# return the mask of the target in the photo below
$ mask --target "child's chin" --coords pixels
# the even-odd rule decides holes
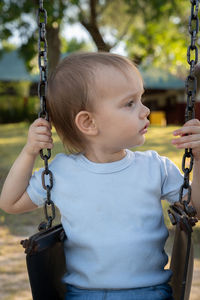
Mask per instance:
[[[142,146],[145,142],[145,138],[144,137],[143,141],[142,141],[139,143],[133,146],[134,147],[138,147]]]

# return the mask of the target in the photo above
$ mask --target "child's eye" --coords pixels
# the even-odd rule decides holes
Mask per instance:
[[[134,101],[131,101],[127,103],[126,106],[128,107],[132,107],[134,105]]]

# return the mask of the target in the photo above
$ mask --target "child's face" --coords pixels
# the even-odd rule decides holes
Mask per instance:
[[[150,123],[147,119],[150,112],[148,108],[142,104],[141,97],[144,91],[141,76],[136,68],[127,68],[125,74],[113,67],[104,67],[98,72],[98,76],[96,78],[96,83],[97,87],[96,92],[97,97],[96,104],[96,109],[94,115],[95,121],[99,130],[99,133],[97,137],[99,146],[116,150],[119,150],[144,144],[144,135],[147,131],[146,129]]]

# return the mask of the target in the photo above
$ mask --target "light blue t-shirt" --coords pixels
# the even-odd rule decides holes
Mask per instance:
[[[63,154],[58,154],[51,163],[50,167],[54,177],[54,183],[52,191],[52,199],[60,211],[62,223],[68,238],[65,242],[66,262],[68,272],[64,277],[65,282],[80,288],[100,288],[116,289],[144,287],[161,284],[169,280],[171,276],[171,271],[164,268],[168,260],[164,247],[168,234],[164,221],[161,203],[161,199],[166,199],[172,203],[179,200],[179,191],[183,178],[179,170],[169,159],[159,156],[155,151],[135,152],[126,149],[126,156],[118,161],[107,163],[95,163],[90,161],[82,154],[69,155]],[[32,175],[27,191],[32,201],[39,206],[43,205],[46,194],[41,184],[41,169]]]

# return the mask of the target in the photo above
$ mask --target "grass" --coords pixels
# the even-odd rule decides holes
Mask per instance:
[[[173,137],[173,131],[179,128],[180,127],[174,126],[161,127],[159,126],[151,126],[149,129],[148,133],[146,136],[146,140],[145,144],[141,147],[138,147],[138,150],[144,151],[147,150],[153,150],[157,151],[160,155],[165,156],[166,156],[170,159],[180,168],[181,168],[182,158],[183,154],[183,150],[177,149],[172,145],[171,141]]]
[[[0,190],[2,189],[3,183],[7,175],[9,170],[22,149],[26,142],[28,132],[29,124],[24,122],[23,123],[11,124],[1,124],[0,127]],[[38,209],[38,210],[28,213],[17,215],[11,215],[4,212],[0,209],[0,225],[4,225],[8,226],[11,233],[19,235],[24,234],[31,234],[30,230],[38,225],[40,221],[44,219],[43,214],[43,209]],[[52,155],[52,159],[57,153],[65,151],[54,129],[53,131],[54,149]],[[43,166],[43,161],[38,157],[35,164],[35,170]],[[59,218],[59,213],[57,212],[57,221]]]
[[[0,188],[2,187],[3,181],[10,168],[18,155],[22,149],[26,142],[29,124],[27,123],[19,123],[15,124],[6,124],[0,125]],[[181,164],[181,157],[183,152],[181,150],[177,150],[171,143],[172,133],[177,127],[173,126],[163,127],[155,127],[150,127],[149,132],[147,135],[145,144],[141,147],[136,148],[136,150],[143,150],[141,151],[152,149],[156,151],[161,155],[167,156],[179,166],[180,168]],[[55,130],[53,130],[54,148],[52,152],[52,158],[59,152],[64,152],[63,146],[60,142]],[[43,166],[43,161],[39,158],[38,158],[35,165],[35,169]]]

